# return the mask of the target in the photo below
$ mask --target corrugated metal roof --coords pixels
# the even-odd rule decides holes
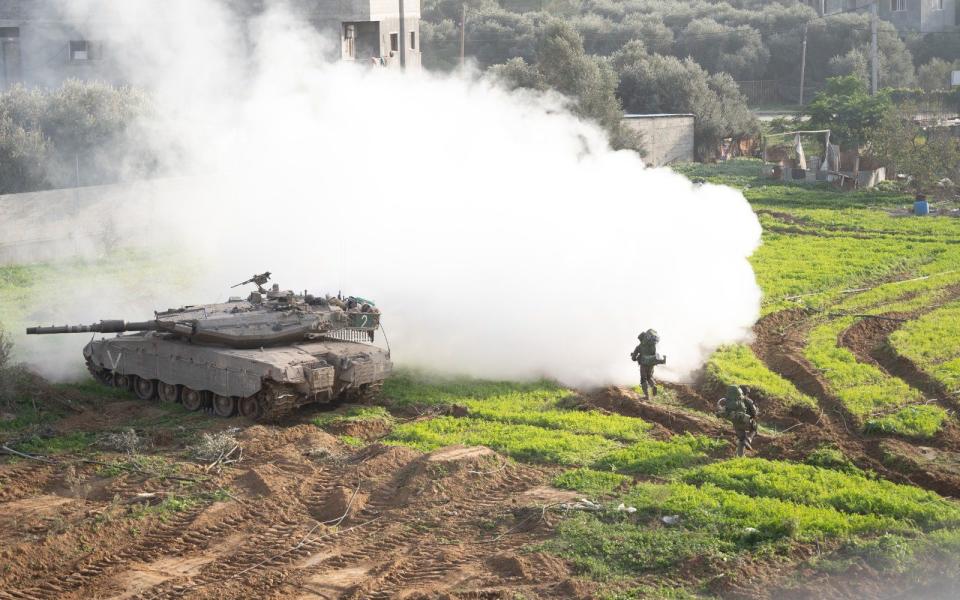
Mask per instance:
[[[696,118],[694,114],[686,113],[661,113],[657,114],[624,114],[622,118],[629,119],[653,118],[674,117],[692,117]]]

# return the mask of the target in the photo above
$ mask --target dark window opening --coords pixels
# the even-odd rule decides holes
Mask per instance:
[[[20,32],[18,27],[0,27],[0,39],[18,39],[20,36]]]
[[[412,49],[416,49],[416,32],[410,32],[410,48]]]
[[[75,62],[83,62],[101,59],[101,44],[85,40],[69,41],[69,60]]]
[[[399,50],[399,33],[390,33],[390,50],[395,52]]]

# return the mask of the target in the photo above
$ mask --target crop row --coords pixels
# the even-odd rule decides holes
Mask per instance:
[[[805,353],[807,359],[821,372],[831,391],[868,431],[896,433],[908,436],[926,438],[933,436],[941,427],[947,416],[946,412],[938,406],[921,403],[925,400],[922,394],[899,379],[888,375],[876,366],[858,361],[856,356],[849,350],[840,346],[837,341],[840,333],[854,322],[853,318],[845,317],[832,320],[816,327],[811,331]]]

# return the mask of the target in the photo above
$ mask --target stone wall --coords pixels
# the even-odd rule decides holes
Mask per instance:
[[[644,162],[652,166],[663,166],[681,162],[690,162],[694,160],[695,139],[694,134],[695,117],[691,115],[625,115],[623,124],[640,134],[643,146],[646,151]]]

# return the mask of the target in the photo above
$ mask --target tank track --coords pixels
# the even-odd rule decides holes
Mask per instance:
[[[379,395],[382,389],[383,381],[380,381],[367,384],[358,389],[348,389],[341,393],[338,399],[345,402],[363,404],[367,404],[372,403]]]
[[[293,391],[282,386],[268,383],[261,392],[260,399],[261,416],[259,420],[264,421],[275,421],[280,420],[289,415],[295,410],[298,404],[297,399],[297,394]]]

